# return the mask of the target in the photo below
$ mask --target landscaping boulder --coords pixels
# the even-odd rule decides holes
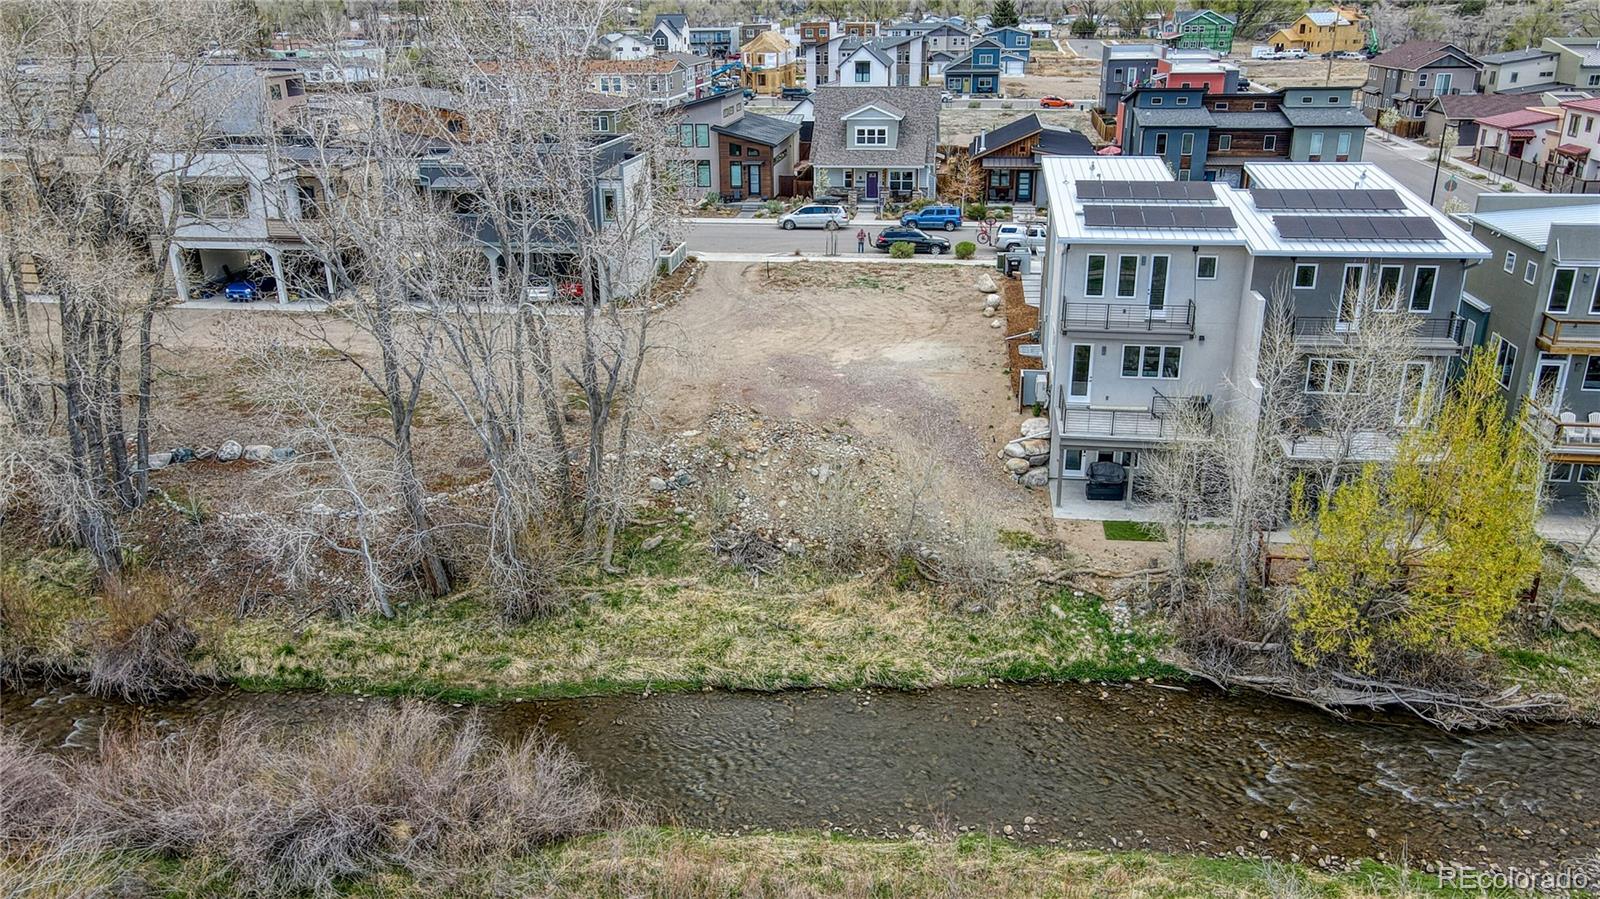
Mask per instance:
[[[990,327],[996,329],[1001,328],[1003,323],[1001,319],[995,318],[990,321]]]
[[[152,471],[163,469],[173,462],[173,454],[169,452],[159,452],[157,453],[151,453],[148,458],[148,469]]]
[[[265,462],[270,460],[274,451],[270,445],[262,444],[243,446],[241,457],[244,461],[253,462]]]
[[[1019,482],[1023,487],[1031,489],[1044,488],[1048,483],[1048,467],[1041,466],[1030,469],[1021,475]]]
[[[1001,299],[998,293],[990,293],[985,298],[985,306],[989,308],[998,308],[1001,302]]]
[[[987,318],[993,318],[996,314],[996,310],[991,307],[985,307],[982,311],[982,315]]]
[[[655,492],[661,492],[668,489],[668,483],[665,479],[658,476],[652,476],[648,482],[649,489]]]
[[[187,463],[195,461],[197,457],[196,451],[190,447],[177,447],[171,453],[171,463]]]
[[[976,286],[978,291],[987,294],[993,294],[997,292],[998,287],[994,279],[989,273],[985,272],[977,279]]]
[[[286,462],[293,458],[295,454],[295,450],[291,447],[278,447],[271,450],[270,455],[271,461],[276,462]]]
[[[218,462],[231,462],[240,459],[243,453],[243,447],[237,441],[229,439],[223,442],[217,451],[216,456]]]
[[[1003,456],[1009,458],[1023,458],[1028,454],[1026,449],[1022,445],[1023,440],[1019,438],[1008,443],[1004,448],[1002,452]]]
[[[1020,475],[1025,473],[1030,470],[1031,466],[1026,458],[1007,458],[1004,463],[1007,471],[1015,475]]]
[[[1040,416],[1027,418],[1021,423],[1020,432],[1023,438],[1046,438],[1049,434],[1049,418]]]
[[[1042,437],[1024,438],[1014,442],[1019,444],[1025,455],[1031,456],[1040,455],[1047,455],[1049,451],[1049,439]]]

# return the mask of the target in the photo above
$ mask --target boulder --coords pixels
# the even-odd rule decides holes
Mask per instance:
[[[1020,433],[1023,438],[1033,438],[1048,437],[1050,429],[1048,417],[1031,417],[1021,422]]]
[[[188,447],[177,447],[171,453],[171,462],[176,463],[186,463],[195,461],[197,457],[196,451],[192,448]]]
[[[1007,458],[1022,458],[1028,455],[1028,451],[1023,445],[1023,439],[1019,439],[1009,442],[1002,451],[1002,457]]]
[[[982,311],[982,315],[987,318],[993,318],[996,314],[996,310],[991,307],[985,307]]]
[[[156,453],[151,453],[148,458],[148,469],[153,471],[163,469],[173,462],[173,454],[169,452],[158,452]]]
[[[286,462],[292,459],[295,454],[295,450],[291,447],[278,447],[270,450],[270,459],[274,462]]]
[[[216,456],[218,462],[231,462],[240,459],[243,453],[243,448],[239,442],[230,439],[223,442],[217,451]]]
[[[1020,475],[1029,471],[1031,466],[1027,459],[1023,458],[1009,458],[1004,462],[1007,471],[1015,475]]]
[[[668,483],[665,479],[658,476],[652,476],[648,482],[649,489],[655,492],[661,492],[668,489]]]
[[[1003,323],[1001,319],[995,318],[990,321],[990,327],[994,329],[998,329],[1002,327]]]
[[[243,446],[241,458],[245,461],[252,462],[265,462],[271,460],[273,449],[270,445],[260,444]]]
[[[977,291],[987,294],[997,293],[998,287],[993,277],[989,273],[985,272],[978,279],[976,283]]]
[[[1037,489],[1046,487],[1049,479],[1049,472],[1048,467],[1033,467],[1021,475],[1018,482],[1024,487],[1030,489]]]
[[[985,298],[985,306],[991,308],[996,308],[1000,305],[1001,301],[1000,295],[996,293],[990,293]]]
[[[1049,440],[1045,438],[1024,438],[1012,442],[1020,446],[1023,455],[1048,455],[1049,449]]]

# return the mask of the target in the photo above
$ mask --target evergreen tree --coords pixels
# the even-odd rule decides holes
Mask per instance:
[[[1019,24],[1020,20],[1014,0],[996,0],[991,15],[991,24],[993,28],[1013,27]]]

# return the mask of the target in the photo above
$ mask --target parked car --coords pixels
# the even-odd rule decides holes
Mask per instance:
[[[1333,58],[1339,60],[1352,60],[1359,61],[1367,58],[1364,54],[1356,52],[1346,51],[1333,54]]]
[[[1291,48],[1279,52],[1274,58],[1281,59],[1305,59],[1309,56],[1306,50],[1298,48]]]
[[[1070,108],[1074,106],[1073,102],[1053,95],[1040,98],[1039,102],[1040,108]]]
[[[223,292],[225,297],[231,302],[252,302],[259,299],[266,293],[276,294],[277,288],[275,278],[268,276],[257,278],[238,278],[227,283]]]
[[[874,241],[874,247],[887,253],[895,243],[904,242],[912,244],[916,253],[928,253],[939,255],[949,251],[950,243],[947,239],[930,235],[916,228],[904,227],[896,228],[892,227],[881,230]]]
[[[1252,59],[1268,60],[1277,58],[1278,51],[1272,47],[1263,45],[1252,48],[1251,55]]]
[[[1045,247],[1047,230],[1045,225],[1036,223],[1004,223],[997,227],[993,239],[996,250],[1000,252],[1009,252],[1025,246],[1031,250]]]
[[[948,91],[943,91],[941,97],[941,102],[946,103],[952,102],[954,99],[954,95]]]
[[[793,230],[797,228],[824,228],[828,230],[836,230],[849,221],[848,215],[843,206],[826,204],[808,204],[779,217],[778,224],[783,230]]]
[[[959,207],[952,205],[932,205],[919,210],[903,213],[900,219],[901,225],[920,229],[954,231],[962,225],[962,212]]]
[[[780,93],[781,100],[801,100],[811,96],[811,91],[802,87],[783,87]]]

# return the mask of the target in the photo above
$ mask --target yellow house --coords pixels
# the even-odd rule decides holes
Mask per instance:
[[[792,87],[799,84],[799,61],[794,47],[776,30],[766,30],[740,48],[744,86],[760,94],[777,94],[785,87]]]
[[[1359,52],[1367,48],[1369,23],[1356,7],[1335,6],[1324,10],[1314,10],[1306,12],[1288,26],[1272,35],[1266,42],[1277,50],[1299,49],[1313,55],[1340,52]]]

